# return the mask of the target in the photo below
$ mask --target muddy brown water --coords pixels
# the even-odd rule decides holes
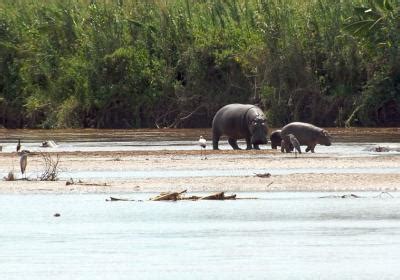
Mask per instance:
[[[0,143],[11,142],[20,138],[28,142],[43,141],[49,139],[57,141],[69,142],[96,141],[102,142],[129,141],[189,141],[196,140],[201,135],[210,140],[212,136],[210,127],[203,129],[57,129],[53,130],[35,129],[0,129]],[[400,142],[400,128],[326,128],[332,136],[335,142],[386,142],[391,143],[396,142]],[[268,131],[272,132],[276,129],[271,127]]]

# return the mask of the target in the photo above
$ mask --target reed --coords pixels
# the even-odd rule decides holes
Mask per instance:
[[[77,1],[53,0],[38,1],[22,0],[5,0],[0,2],[0,125],[7,127],[110,127],[120,128],[166,126],[190,127],[209,126],[214,113],[221,106],[231,102],[258,103],[267,113],[272,125],[281,125],[294,120],[307,121],[326,126],[342,126],[347,119],[349,125],[391,125],[400,116],[387,109],[389,103],[400,106],[398,68],[399,5],[397,1],[387,1],[367,0],[337,1],[321,0],[172,0],[81,0]],[[367,13],[357,14],[370,9],[383,19],[368,32],[353,32]]]

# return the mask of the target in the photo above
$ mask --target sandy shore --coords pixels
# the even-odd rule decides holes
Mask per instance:
[[[116,171],[121,172],[157,170],[173,170],[179,172],[202,170],[243,169],[261,169],[272,175],[266,179],[255,176],[208,177],[156,178],[117,180],[113,179],[91,180],[79,177],[82,183],[69,185],[63,180],[49,182],[37,181],[33,175],[28,176],[32,180],[0,181],[0,193],[105,193],[110,194],[136,192],[156,192],[186,189],[190,192],[206,192],[223,191],[232,192],[247,191],[251,192],[266,191],[397,191],[400,187],[400,174],[396,173],[388,174],[379,174],[379,168],[400,168],[400,157],[387,155],[375,156],[344,157],[339,155],[325,154],[304,154],[297,158],[292,154],[283,154],[279,152],[269,150],[257,151],[227,151],[208,152],[208,160],[200,160],[199,151],[141,151],[119,152],[68,152],[58,153],[60,160],[60,172],[89,171]],[[7,172],[12,169],[20,179],[19,166],[19,157],[14,153],[2,153],[0,157],[0,170]],[[311,170],[323,168],[344,170],[354,168],[367,168],[373,171],[366,173],[349,173],[317,174]],[[43,168],[43,161],[41,156],[37,154],[29,156],[28,173],[40,173]],[[302,174],[277,175],[268,170],[279,168],[309,168],[310,173]]]

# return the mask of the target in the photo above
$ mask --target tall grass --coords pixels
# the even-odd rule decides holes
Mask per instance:
[[[399,27],[397,23],[399,4],[392,0],[393,10],[382,28],[374,29],[374,34],[359,36],[344,27],[360,20],[356,7],[375,7],[377,0],[330,1],[326,0],[171,0],[82,0],[78,1],[52,0],[40,1],[18,0],[4,0],[0,5],[0,124],[7,127],[113,127],[117,128],[167,126],[186,127],[209,126],[215,110],[229,102],[258,103],[267,113],[271,125],[278,126],[294,120],[307,121],[326,126],[359,125],[393,125],[400,117],[399,81],[395,74],[398,68],[398,44],[394,39],[383,46],[377,37],[398,36]]]

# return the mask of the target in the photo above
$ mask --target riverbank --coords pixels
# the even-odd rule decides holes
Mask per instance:
[[[250,151],[207,151],[207,160],[201,160],[198,150],[179,150],[170,151],[163,150],[159,151],[143,151],[59,152],[59,174],[62,179],[58,181],[37,181],[37,177],[43,170],[43,161],[40,153],[29,155],[27,171],[28,180],[0,181],[0,193],[108,193],[157,192],[186,189],[190,192],[209,192],[224,191],[228,192],[289,191],[397,191],[400,187],[400,173],[395,171],[400,167],[400,157],[396,155],[384,154],[376,156],[343,156],[339,154],[303,154],[296,158],[291,154],[283,154],[274,150]],[[13,170],[19,180],[19,158],[16,153],[2,153],[0,160],[0,170],[7,172]],[[66,174],[71,174],[74,184],[67,184]],[[272,175],[264,178],[256,176],[256,173],[269,173]],[[95,177],[84,174],[101,174]],[[57,153],[50,153],[54,158]]]

